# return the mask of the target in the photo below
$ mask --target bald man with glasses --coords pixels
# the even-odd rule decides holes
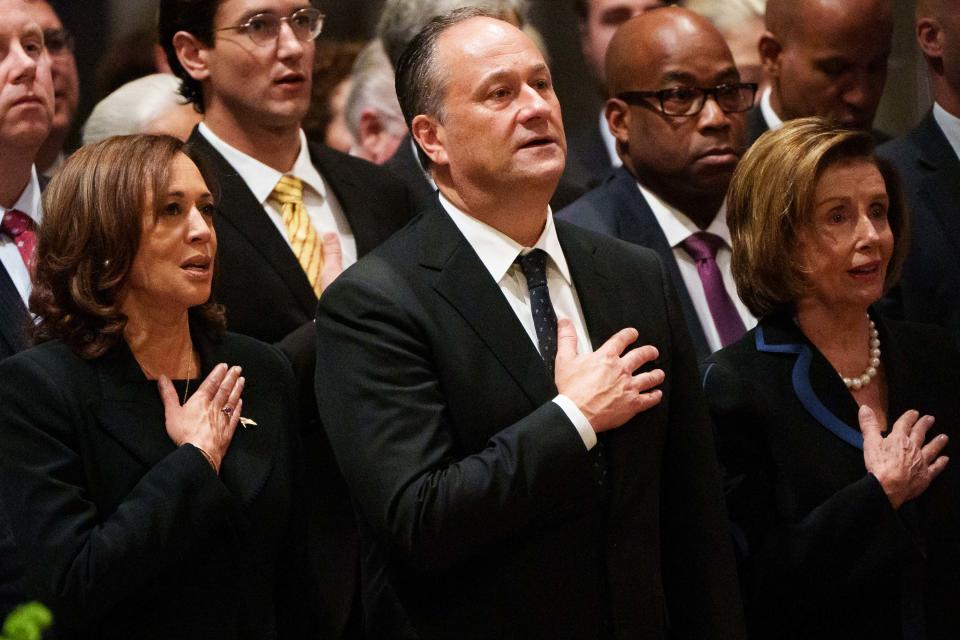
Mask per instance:
[[[628,21],[615,34],[605,59],[609,99],[604,112],[623,164],[598,187],[559,213],[559,218],[657,251],[667,268],[679,298],[689,332],[700,359],[740,338],[756,321],[738,297],[730,270],[730,238],[723,204],[727,187],[745,146],[745,112],[752,108],[757,85],[742,82],[730,51],[721,34],[707,20],[688,10],[671,7],[652,10]]]
[[[229,329],[276,345],[291,359],[301,387],[301,411],[310,495],[322,497],[322,507],[312,514],[312,559],[320,576],[324,637],[340,637],[349,626],[358,570],[356,527],[347,493],[317,417],[312,385],[316,353],[313,319],[319,294],[339,272],[386,239],[412,216],[411,198],[406,187],[383,168],[322,146],[309,145],[300,125],[309,108],[315,41],[323,27],[323,14],[305,0],[161,0],[158,35],[172,69],[182,82],[181,93],[204,114],[188,142],[219,177],[219,212],[215,218],[219,266],[213,297],[225,306]]]

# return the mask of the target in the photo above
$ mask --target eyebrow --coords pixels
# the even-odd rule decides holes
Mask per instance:
[[[484,86],[492,82],[514,75],[514,71],[510,69],[498,69],[491,72],[482,78],[478,86]],[[537,74],[543,72],[547,72],[549,75],[549,69],[545,63],[539,63],[529,70],[529,74]]]
[[[661,83],[677,82],[692,85],[697,84],[697,79],[690,73],[679,71],[669,71],[661,78]],[[740,76],[738,69],[734,66],[725,69],[716,74],[713,81],[720,83],[732,80],[739,80]]]
[[[263,8],[256,9],[251,9],[243,13],[240,18],[237,19],[237,25],[241,24],[245,22],[256,15],[269,14],[277,15],[277,12],[271,9]],[[289,15],[290,15],[302,9],[312,7],[309,3],[293,8]]]

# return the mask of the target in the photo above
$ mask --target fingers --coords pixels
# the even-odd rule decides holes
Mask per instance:
[[[860,406],[858,413],[858,418],[861,432],[865,440],[882,437],[882,428],[877,419],[876,414],[870,407],[864,404]]]
[[[926,440],[927,433],[929,429],[935,421],[933,416],[925,415],[919,418],[913,426],[909,434],[909,438],[918,448],[923,447]]]
[[[949,442],[949,438],[944,434],[940,434],[934,438],[921,449],[921,453],[926,464],[931,465],[943,450]]]
[[[943,472],[949,462],[949,457],[945,456],[940,456],[928,468],[930,482]]]
[[[916,410],[908,410],[895,422],[891,430],[891,433],[898,433],[907,438],[910,434],[912,429],[919,419],[920,415]]]
[[[246,379],[242,376],[237,378],[236,382],[233,386],[223,408],[230,407],[232,411],[229,414],[232,420],[234,414],[238,414],[239,413],[237,409]]]
[[[662,399],[663,394],[661,390],[657,389],[646,393],[639,393],[634,403],[635,413],[638,413],[646,411],[660,403]]]
[[[616,356],[620,356],[629,345],[633,343],[638,339],[639,335],[637,330],[633,328],[624,328],[609,338],[597,351],[598,353],[603,352]]]
[[[323,233],[322,240],[322,244],[323,266],[321,272],[321,285],[324,290],[337,278],[343,270],[342,249],[339,238],[335,233],[331,232]]]
[[[218,411],[228,404],[228,400],[240,377],[241,369],[238,365],[229,369],[223,378],[212,400],[214,409]]]
[[[228,366],[224,363],[217,364],[198,388],[196,396],[201,396],[208,399],[212,399],[219,388],[228,370]]]
[[[665,372],[659,368],[651,371],[641,373],[633,376],[633,388],[639,392],[643,392],[651,389],[663,383],[665,379]]]
[[[634,371],[640,368],[645,364],[656,360],[659,356],[658,350],[653,345],[644,345],[630,351],[621,358],[625,371],[632,375]]]
[[[557,329],[557,338],[558,340],[557,353],[557,359],[567,359],[576,356],[578,352],[578,337],[573,323],[568,318],[562,318],[558,320]]]
[[[234,409],[230,415],[223,433],[224,443],[230,443],[231,441],[242,414],[243,400],[238,398],[235,405],[231,404]]]
[[[161,375],[157,381],[159,391],[164,407],[165,413],[169,414],[171,409],[175,409],[181,406],[176,390],[167,376]]]

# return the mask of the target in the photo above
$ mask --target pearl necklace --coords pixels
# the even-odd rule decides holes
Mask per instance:
[[[877,368],[880,364],[880,357],[881,353],[880,346],[879,334],[873,321],[869,319],[869,335],[870,333],[869,345],[870,357],[868,366],[862,374],[853,378],[843,377],[843,381],[848,389],[859,390],[869,384],[877,374]]]

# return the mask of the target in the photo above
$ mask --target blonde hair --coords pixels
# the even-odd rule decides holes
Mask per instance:
[[[909,226],[899,180],[891,164],[875,156],[875,142],[868,132],[840,128],[821,118],[803,118],[788,121],[781,129],[763,134],[745,154],[734,173],[727,195],[727,220],[732,240],[732,271],[740,297],[754,315],[761,317],[791,306],[808,291],[808,283],[798,256],[799,234],[802,228],[810,223],[817,180],[827,168],[845,161],[861,159],[877,166],[884,180],[890,203],[887,217],[896,243],[884,283],[887,290],[896,282],[908,247]]]

